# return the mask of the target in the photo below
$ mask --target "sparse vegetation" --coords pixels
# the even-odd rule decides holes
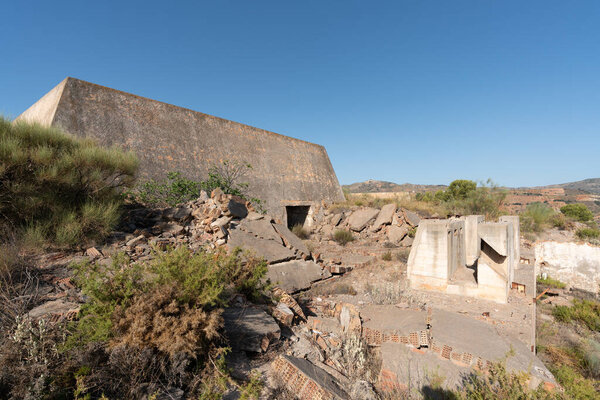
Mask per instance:
[[[501,189],[490,180],[478,186],[475,182],[468,180],[456,180],[451,182],[447,190],[440,190],[434,193],[432,192],[421,193],[417,195],[416,199],[422,201],[431,202],[443,206],[448,214],[460,215],[477,214],[485,215],[489,219],[498,217],[502,212],[502,207],[507,194],[506,190]]]
[[[55,128],[45,128],[35,124],[21,123],[14,124],[0,117],[0,225],[13,229],[33,247],[44,245],[73,246],[104,238],[118,222],[120,214],[121,191],[132,185],[138,162],[133,153],[124,152],[116,148],[101,148],[91,140],[72,137]]]
[[[388,251],[382,255],[382,260],[385,261],[391,261],[392,259],[392,253],[389,251]]]
[[[299,238],[302,239],[307,239],[310,237],[310,233],[304,228],[302,224],[298,224],[293,226],[291,231]]]
[[[333,239],[339,244],[343,246],[344,246],[348,243],[354,241],[354,237],[352,233],[347,230],[343,230],[339,229],[341,230],[336,230],[333,235]]]
[[[544,285],[549,287],[562,289],[566,287],[566,284],[556,279],[551,278],[550,276],[546,276],[545,280],[542,276],[537,276],[536,280],[538,284]]]
[[[600,238],[600,231],[599,229],[591,228],[581,228],[576,231],[576,236],[580,239],[585,240],[596,239]]]
[[[242,181],[252,167],[251,164],[227,161],[223,161],[222,163],[211,167],[208,172],[208,178],[203,181],[195,181],[187,178],[180,172],[169,172],[166,179],[161,181],[153,180],[146,181],[127,193],[129,198],[142,204],[150,206],[174,206],[198,198],[202,189],[209,194],[215,189],[220,188],[224,193],[238,196],[252,202],[258,209],[262,210],[261,200],[248,195],[249,184]]]
[[[576,203],[574,204],[568,204],[560,208],[561,213],[568,217],[580,222],[584,222],[591,221],[594,216],[592,212],[588,208],[585,204]]]
[[[600,332],[600,302],[594,300],[574,299],[572,306],[565,306],[557,305],[552,311],[555,318],[559,321],[566,323],[576,321],[584,325],[589,329],[593,331]]]
[[[552,226],[551,222],[556,213],[552,208],[545,204],[537,202],[536,203],[532,203],[527,206],[525,211],[520,214],[520,221],[521,231],[530,233],[532,232],[539,233]]]
[[[410,249],[406,248],[404,249],[400,249],[396,254],[396,259],[404,263],[407,263],[410,253]]]

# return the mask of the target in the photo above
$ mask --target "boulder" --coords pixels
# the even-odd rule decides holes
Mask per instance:
[[[348,223],[350,228],[354,231],[359,232],[363,230],[368,224],[372,220],[379,214],[379,210],[372,208],[365,208],[354,211],[348,219]]]
[[[64,317],[68,317],[68,315],[73,313],[77,313],[79,309],[79,304],[66,301],[62,299],[57,300],[49,301],[41,305],[34,308],[28,313],[29,317],[36,319],[40,318],[53,319],[51,320],[61,319]]]
[[[397,226],[393,225],[389,227],[387,234],[388,240],[392,243],[396,244],[402,240],[407,234],[408,230],[406,226],[398,227],[400,226]]]
[[[313,282],[332,276],[329,271],[325,270],[317,264],[311,261],[294,260],[269,266],[266,276],[272,283],[287,292],[292,293],[309,288]]]
[[[230,250],[236,247],[240,247],[252,251],[256,256],[264,258],[269,263],[274,263],[289,260],[295,258],[294,252],[282,245],[280,238],[279,243],[273,240],[256,238],[253,234],[237,229],[231,229],[229,232],[229,239],[227,243]]]
[[[294,316],[294,312],[285,304],[283,302],[279,302],[273,311],[272,316],[283,325],[290,326],[292,325]]]
[[[408,236],[405,236],[403,240],[400,242],[401,246],[408,247],[412,246],[414,239],[411,237],[407,235]]]
[[[224,310],[223,315],[225,332],[230,344],[234,350],[241,350],[259,353],[266,351],[270,343],[279,339],[281,332],[279,326],[272,317],[260,309],[255,307],[231,307]]]
[[[380,211],[372,227],[371,231],[378,231],[384,225],[388,225],[392,222],[392,218],[394,217],[396,209],[396,203],[391,203],[383,206]]]
[[[407,223],[413,227],[417,227],[419,224],[421,219],[416,213],[406,210],[404,212],[405,219]]]
[[[246,217],[248,214],[248,210],[244,202],[240,199],[232,199],[234,198],[230,199],[227,206],[229,211],[233,217],[241,219]]]

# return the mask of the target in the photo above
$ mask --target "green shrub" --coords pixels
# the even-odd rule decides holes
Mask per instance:
[[[520,214],[520,221],[521,231],[526,232],[541,232],[550,227],[551,222],[556,212],[549,206],[543,203],[537,202],[528,205],[525,211]]]
[[[89,300],[81,309],[81,319],[71,327],[73,334],[69,340],[69,346],[78,346],[90,342],[104,342],[118,335],[114,324],[116,319],[136,318],[136,315],[127,315],[127,310],[135,304],[139,312],[144,305],[148,308],[145,313],[137,313],[141,320],[144,314],[152,317],[154,308],[175,307],[183,313],[189,309],[202,310],[210,314],[211,310],[226,306],[231,293],[242,293],[253,299],[258,298],[268,286],[262,281],[267,269],[266,264],[237,249],[228,255],[221,251],[214,253],[203,251],[193,253],[184,246],[164,252],[154,251],[155,258],[148,263],[133,263],[122,254],[117,255],[109,266],[86,263],[75,265],[77,283]],[[180,338],[180,342],[186,341],[185,337]],[[159,298],[168,294],[164,300]],[[121,335],[125,334],[121,326]]]
[[[578,203],[574,204],[568,204],[562,207],[561,207],[560,211],[566,216],[575,220],[582,222],[584,222],[592,220],[594,215],[588,208],[586,205]]]
[[[554,317],[561,322],[568,323],[573,321],[577,321],[588,327],[590,330],[600,332],[600,302],[592,300],[583,300],[573,299],[573,306],[555,306],[552,311]]]
[[[352,233],[349,231],[339,229],[341,230],[336,230],[333,235],[333,239],[339,244],[343,246],[350,242],[354,241],[354,237]]]
[[[592,228],[581,228],[576,231],[576,236],[581,239],[584,240],[596,239],[600,238],[600,230]]]
[[[559,213],[555,213],[555,214],[551,216],[549,221],[552,227],[556,228],[560,230],[564,230],[568,228],[570,224],[564,214]]]
[[[382,256],[382,260],[387,261],[391,261],[392,259],[392,253],[389,251],[385,253]]]
[[[302,239],[308,239],[310,236],[309,232],[305,229],[304,228],[302,224],[298,224],[293,226],[291,231],[299,238]]]
[[[252,202],[259,211],[263,211],[262,200],[248,196],[249,183],[239,182],[251,168],[250,164],[226,161],[220,164],[211,166],[208,172],[208,178],[203,181],[196,181],[186,178],[179,172],[169,172],[166,179],[161,181],[153,180],[146,181],[127,193],[128,197],[133,200],[148,206],[158,207],[173,206],[198,198],[202,189],[209,194],[218,187],[226,194],[235,195]]]
[[[410,238],[414,238],[416,234],[417,228],[418,227],[413,227],[408,230],[407,234]]]
[[[537,279],[537,283],[540,284],[551,287],[561,289],[566,287],[566,284],[558,280],[554,279],[549,276],[545,277],[547,278],[545,279],[538,275]]]
[[[62,246],[73,246],[86,241],[101,239],[107,235],[118,221],[122,189],[129,187],[133,182],[138,163],[133,153],[124,152],[116,148],[101,148],[91,140],[76,138],[53,128],[45,128],[35,124],[14,123],[0,117],[0,224],[15,226],[28,241],[38,245],[43,241]]]
[[[565,397],[568,399],[579,400],[598,399],[598,392],[593,380],[585,378],[580,372],[571,367],[566,365],[562,365],[557,368],[552,368],[551,370],[558,382],[562,385],[565,390]]]

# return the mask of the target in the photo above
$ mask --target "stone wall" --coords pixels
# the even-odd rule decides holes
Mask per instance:
[[[226,160],[251,164],[252,168],[242,180],[249,183],[251,195],[262,200],[267,208],[274,216],[285,219],[285,205],[308,205],[323,201],[331,202],[344,200],[344,196],[326,151],[322,146],[164,103],[68,77],[39,101],[19,116],[17,120],[35,121],[45,125],[57,126],[74,135],[93,138],[105,146],[115,145],[134,151],[141,160],[140,178],[163,179],[169,171],[179,171],[189,178],[199,180],[205,179],[210,167]]]

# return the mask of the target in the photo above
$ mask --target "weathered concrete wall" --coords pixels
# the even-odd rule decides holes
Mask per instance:
[[[518,267],[520,260],[520,221],[518,216],[502,216],[499,218],[499,222],[507,222],[512,224],[513,236],[513,252],[512,256],[513,260],[512,272],[509,278],[512,283],[514,280],[514,272]]]
[[[326,151],[322,146],[142,97],[71,78],[67,78],[48,94],[22,114],[16,120],[27,120],[57,126],[74,135],[93,138],[103,145],[117,145],[134,151],[141,160],[140,177],[145,178],[163,179],[168,171],[180,171],[188,178],[200,180],[206,178],[210,167],[225,160],[249,163],[253,168],[242,180],[249,183],[252,196],[263,200],[267,209],[276,216],[284,218],[284,204],[309,204],[322,201],[339,201],[344,199],[342,191]]]
[[[412,287],[416,288],[421,286],[436,287],[440,289],[445,289],[449,280],[459,266],[464,265],[465,258],[464,247],[464,220],[422,220],[418,227],[408,260],[407,267],[408,274]]]
[[[470,266],[476,262],[479,255],[481,249],[480,242],[478,234],[478,224],[484,222],[484,217],[480,215],[470,215],[461,218],[465,220],[465,242],[466,264]]]
[[[571,242],[560,243],[551,241],[549,242],[540,242],[535,244],[535,267],[537,276],[544,271],[550,276],[574,287],[592,292],[597,293],[600,288],[600,247],[592,246],[588,244],[579,244]]]

